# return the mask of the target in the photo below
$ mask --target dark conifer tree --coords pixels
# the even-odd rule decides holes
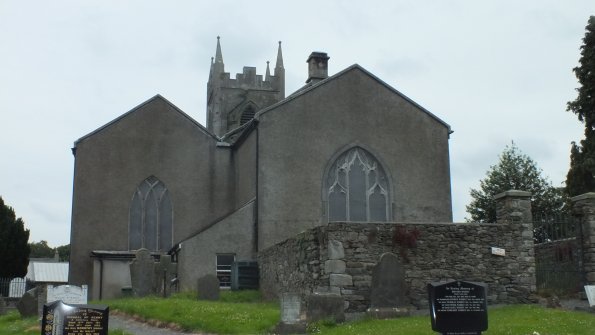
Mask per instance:
[[[583,193],[595,191],[595,16],[591,16],[586,27],[586,31],[581,48],[581,52],[580,65],[573,70],[579,82],[578,95],[574,101],[568,102],[567,110],[575,113],[580,121],[584,123],[585,127],[585,138],[578,143],[572,142],[570,168],[566,180],[566,187],[567,193],[571,196],[575,196]]]
[[[30,250],[28,244],[29,234],[29,230],[24,228],[24,223],[21,218],[17,219],[14,210],[5,204],[1,196],[0,199],[0,278],[8,278],[23,277],[27,274],[28,259]]]

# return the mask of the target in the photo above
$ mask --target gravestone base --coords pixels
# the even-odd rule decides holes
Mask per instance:
[[[291,323],[289,323],[279,322],[273,331],[274,334],[307,334],[307,326],[305,322]]]
[[[396,307],[380,307],[378,308],[370,308],[365,312],[370,317],[376,319],[387,319],[403,317],[410,316],[411,313],[409,308],[403,307],[398,308]]]

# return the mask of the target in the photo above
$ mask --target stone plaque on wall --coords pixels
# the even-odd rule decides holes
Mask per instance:
[[[60,301],[55,302],[44,305],[43,309],[41,335],[108,335],[109,306],[89,305],[73,305],[65,304]]]
[[[485,284],[460,281],[453,281],[444,283],[434,283],[428,284],[428,289],[432,329],[443,334],[480,334],[488,328],[487,304],[487,289]]]

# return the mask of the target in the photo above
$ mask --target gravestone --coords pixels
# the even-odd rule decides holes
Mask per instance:
[[[302,319],[301,298],[299,294],[295,293],[283,293],[281,296],[281,321],[277,325],[274,331],[277,334],[306,334],[306,325],[305,320]]]
[[[428,289],[432,329],[443,334],[467,334],[471,335],[480,334],[488,328],[487,305],[487,288],[485,284],[460,281],[453,281],[444,283],[434,283],[428,284]]]
[[[404,269],[397,256],[391,253],[386,253],[381,256],[379,263],[374,268],[372,272],[371,290],[370,295],[371,305],[367,312],[369,316],[381,319],[390,318],[409,315],[408,305],[406,296],[407,290],[405,282],[405,276]]]
[[[21,316],[26,317],[35,316],[39,316],[39,293],[38,295],[39,288],[33,288],[25,293],[21,298],[17,304],[17,308]]]
[[[60,300],[65,303],[70,304],[87,304],[88,289],[87,285],[82,285],[81,287],[73,285],[64,285],[56,286],[48,285],[47,290],[47,297],[46,301],[49,303]]]
[[[590,307],[594,307],[595,305],[595,285],[584,285],[585,291],[589,304]]]
[[[345,316],[344,312],[345,306],[344,300],[342,296],[335,294],[315,294],[308,295],[307,304],[307,319],[308,323],[315,322],[321,320],[330,319],[336,322],[341,322],[345,321]]]
[[[108,335],[109,313],[109,307],[101,305],[75,305],[65,304],[61,301],[56,301],[43,306],[41,335]]]
[[[220,286],[219,279],[214,275],[207,275],[198,279],[197,292],[198,290],[198,300],[219,300]]]
[[[134,296],[139,297],[143,297],[155,293],[155,263],[151,255],[149,250],[143,248],[136,251],[135,258],[130,265],[130,270],[132,289]]]
[[[6,312],[6,303],[3,297],[1,295],[0,298],[0,315],[4,315]]]
[[[177,274],[177,263],[173,263],[171,260],[171,255],[164,254],[160,256],[160,261],[155,264],[155,272],[157,293],[158,293],[164,297],[169,297],[171,294],[171,289],[172,283],[175,278]]]

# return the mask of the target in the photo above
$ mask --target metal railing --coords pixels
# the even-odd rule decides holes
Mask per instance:
[[[26,291],[27,287],[27,280],[24,278],[0,278],[0,296],[10,298],[19,298],[23,296]]]

